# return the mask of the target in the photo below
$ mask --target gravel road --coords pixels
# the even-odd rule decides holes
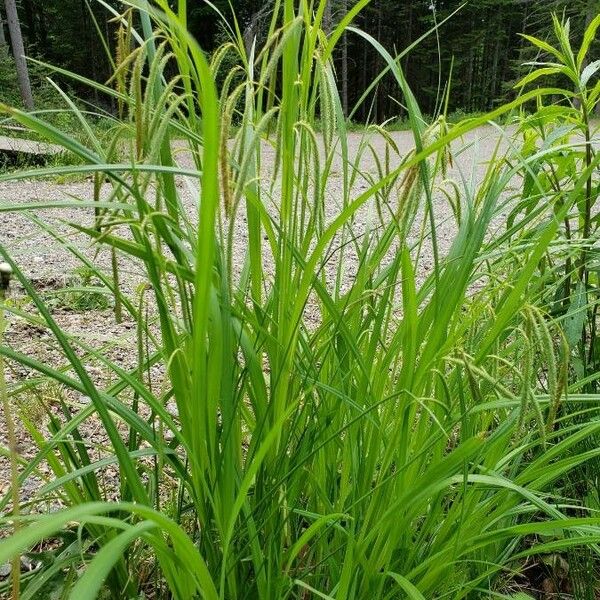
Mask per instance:
[[[1,212],[0,243],[21,268],[38,292],[45,294],[64,288],[72,279],[79,262],[42,227],[22,212]],[[53,310],[53,316],[64,331],[97,348],[109,345],[107,351],[112,359],[124,366],[131,364],[135,340],[134,323],[127,321],[116,325],[111,309],[80,312],[60,306]],[[93,196],[92,180],[60,183],[48,180],[28,180],[24,181],[0,181],[0,207],[17,204],[77,199],[91,200]],[[454,163],[447,176],[474,186],[483,178],[487,162],[496,150],[499,139],[498,129],[485,126],[453,144]],[[9,315],[5,340],[12,347],[47,364],[59,366],[63,360],[56,342],[47,331],[13,315]],[[106,267],[110,264],[109,252],[96,250],[87,237],[75,233],[66,223],[93,224],[92,209],[61,208],[35,211],[34,216],[67,239],[85,255]],[[39,424],[44,422],[44,416],[39,407],[39,400],[46,402],[57,415],[61,411],[60,399],[77,411],[89,401],[86,397],[59,389],[43,387],[34,394],[27,392],[18,397],[19,410]],[[439,243],[442,254],[448,249],[455,234],[451,208],[441,194],[435,197],[435,218],[439,225]],[[326,219],[331,219],[337,212],[342,195],[341,160],[336,160],[327,184]],[[95,419],[90,419],[83,425],[82,432],[89,445],[92,458],[102,457],[107,442],[104,432]],[[361,171],[377,177],[376,156],[383,160],[385,152],[383,138],[376,136],[371,139],[374,152],[366,152],[361,160]],[[246,255],[245,216],[242,209],[235,224],[234,263],[238,270]],[[391,135],[400,153],[391,159],[394,165],[414,147],[410,132],[396,132]],[[132,291],[142,278],[135,266],[123,262],[121,277],[124,286]],[[21,424],[19,430],[19,451],[23,458],[32,458],[37,449]],[[10,383],[23,382],[35,375],[20,365],[9,364],[6,372]],[[29,477],[22,489],[23,498],[29,498],[39,486],[49,468],[43,465],[37,477]],[[190,214],[195,214],[195,200],[193,190],[182,180],[177,183],[185,205],[189,207]],[[374,214],[373,204],[366,206],[357,216],[356,231],[362,231]],[[15,286],[12,295],[15,302],[25,310],[31,310],[31,305],[19,286]],[[354,158],[360,150],[363,136],[355,133],[349,135],[349,154]],[[272,172],[275,150],[265,146],[262,169]],[[7,490],[8,482],[4,459],[0,459],[0,494]],[[94,379],[106,383],[107,374],[98,366],[90,364],[90,373]],[[431,256],[424,255],[421,265],[423,279],[431,264]],[[178,156],[182,167],[191,167],[190,156],[183,152]],[[365,181],[358,178],[352,195],[358,195],[366,186]],[[349,253],[346,277],[350,280],[355,266]],[[0,443],[6,444],[2,419],[0,429]],[[109,468],[105,475],[110,480],[117,476]],[[277,210],[275,200],[269,210]],[[268,271],[272,268],[268,261],[264,268]],[[500,145],[506,147],[505,140]]]

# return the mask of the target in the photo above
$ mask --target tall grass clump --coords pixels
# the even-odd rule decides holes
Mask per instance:
[[[551,99],[540,98],[534,113],[520,120],[519,132],[523,137],[523,155],[537,155],[530,165],[530,171],[523,174],[523,196],[514,211],[536,212],[542,204],[561,210],[567,197],[576,191],[577,201],[563,216],[563,224],[553,246],[540,264],[538,274],[544,281],[543,295],[540,303],[564,333],[564,353],[569,356],[569,369],[564,373],[570,392],[597,394],[600,368],[597,328],[598,298],[597,242],[598,238],[597,200],[598,196],[598,160],[593,141],[599,131],[593,117],[597,112],[600,89],[597,75],[600,63],[592,60],[592,47],[600,21],[599,15],[590,22],[579,48],[574,48],[570,39],[570,24],[553,17],[553,39],[545,42],[535,38],[528,38],[540,50],[540,60],[532,65],[532,71],[517,86],[523,90],[548,77],[558,78],[563,83]],[[562,494],[579,496],[591,510],[600,508],[600,490],[596,476],[600,462],[595,458],[568,474],[560,484]],[[579,552],[570,559],[573,572],[582,565],[580,576],[574,577],[575,594],[583,598],[592,597],[586,577],[594,561],[593,552]],[[586,406],[573,403],[562,410],[575,412],[577,421],[587,419]],[[575,451],[591,450],[597,447],[600,438],[594,436],[581,441]]]
[[[19,461],[19,484],[36,475],[44,482],[13,516],[10,491],[1,501],[4,527],[19,529],[0,543],[0,563],[33,552],[39,568],[21,577],[22,598],[37,598],[51,585],[68,598],[164,598],[448,598],[507,597],[522,584],[521,571],[527,562],[582,548],[596,556],[600,524],[596,511],[580,497],[563,493],[564,478],[599,455],[600,449],[584,445],[600,433],[597,397],[588,390],[569,388],[572,365],[569,337],[545,300],[554,281],[540,266],[557,251],[566,226],[580,206],[597,159],[570,173],[570,183],[551,206],[539,163],[549,156],[545,147],[494,155],[481,182],[451,170],[456,140],[490,120],[558,93],[554,88],[534,89],[488,115],[449,125],[443,116],[427,124],[403,75],[400,60],[350,23],[369,0],[358,1],[329,36],[320,29],[326,2],[276,0],[266,45],[246,44],[235,21],[223,22],[230,40],[208,60],[186,29],[186,2],[128,2],[122,15],[116,75],[108,86],[87,82],[117,102],[121,115],[109,144],[97,137],[81,111],[71,104],[88,142],[77,141],[38,116],[3,107],[16,121],[78,156],[83,164],[7,174],[4,181],[77,171],[91,174],[96,182],[90,197],[3,207],[21,212],[63,245],[113,296],[123,318],[134,323],[132,365],[64,330],[5,246],[0,251],[36,309],[28,311],[8,299],[5,312],[48,329],[60,349],[65,364],[49,364],[10,345],[10,331],[0,350],[3,360],[38,374],[26,380],[12,380],[6,394],[17,412],[20,398],[49,382],[91,402],[48,414],[49,434],[21,411],[22,424],[38,447],[34,459]],[[379,51],[408,110],[415,150],[403,156],[391,134],[374,125],[352,149],[338,93],[332,56],[342,35],[359,35]],[[103,267],[32,210],[77,206],[88,217],[71,226],[111,253],[110,267]],[[85,440],[85,426],[101,425],[109,445],[96,459]],[[442,201],[451,204],[453,239],[444,247],[437,210]],[[112,485],[104,484],[107,468],[119,471]],[[501,215],[513,210],[507,228],[497,227]],[[362,168],[367,155],[374,156],[375,172]]]

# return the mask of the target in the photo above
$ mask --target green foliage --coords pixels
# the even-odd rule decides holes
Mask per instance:
[[[69,106],[69,102],[74,102],[80,110],[84,109],[85,104],[77,98],[70,100],[74,96],[72,87],[65,84],[62,88],[49,79],[50,74],[55,75],[49,67],[32,59],[29,63],[29,70],[36,111],[46,119],[51,125],[76,137],[82,135],[81,124]],[[6,46],[0,46],[0,103],[16,107],[22,107],[22,102],[18,85],[14,61]],[[114,120],[107,114],[100,110],[89,111],[88,118],[90,125],[96,129],[99,136],[111,128]],[[0,123],[0,135],[15,136],[23,136],[24,132],[10,128],[16,124],[9,119],[3,119]],[[54,157],[55,161],[66,164],[74,158],[64,154]],[[35,132],[29,131],[28,137],[36,137]],[[9,128],[1,127],[8,124]],[[64,98],[70,98],[68,103]]]
[[[7,46],[0,46],[0,78],[1,100],[10,105],[19,106],[21,101],[17,79],[15,65],[11,55],[9,54]]]
[[[556,241],[557,248],[549,256],[548,263],[543,265],[546,288],[542,301],[562,326],[566,343],[564,353],[569,355],[571,368],[565,375],[570,390],[597,394],[600,368],[599,340],[597,330],[597,314],[600,301],[596,246],[599,232],[596,213],[600,179],[597,168],[599,158],[591,142],[597,133],[591,120],[600,100],[600,82],[597,62],[592,60],[591,48],[600,22],[600,15],[590,21],[579,46],[572,46],[571,21],[553,17],[553,38],[547,41],[528,36],[529,40],[541,53],[532,70],[518,85],[521,89],[538,84],[541,79],[560,81],[564,85],[554,90],[551,103],[539,102],[537,112],[521,120],[520,132],[523,136],[525,151],[532,154],[539,153],[539,158],[531,163],[530,171],[523,173],[523,201],[516,210],[535,211],[541,201],[559,211],[566,196],[575,194],[577,201],[564,217],[563,224]],[[569,473],[562,484],[565,494],[584,498],[587,506],[596,509],[599,490],[596,474],[600,463],[595,459]],[[579,552],[569,558],[572,579],[578,597],[589,598],[594,595],[586,581],[597,568],[597,560],[593,553]],[[598,446],[600,438],[594,436],[579,443],[574,452],[585,452]],[[565,413],[581,407],[565,407]]]
[[[97,310],[106,310],[109,306],[109,298],[106,290],[99,286],[95,280],[95,271],[89,267],[84,266],[76,269],[75,276],[65,288],[54,290],[45,294],[45,300],[50,308],[78,312],[83,312]]]
[[[0,250],[38,311],[30,315],[7,303],[4,309],[49,330],[61,351],[65,365],[57,367],[3,343],[2,358],[37,372],[40,378],[18,382],[7,391],[11,398],[47,379],[91,401],[86,406],[49,415],[49,435],[24,414],[23,423],[40,448],[34,458],[20,462],[19,484],[46,468],[51,472],[30,502],[60,502],[62,510],[11,516],[10,494],[0,500],[5,528],[21,527],[0,543],[0,563],[44,543],[77,538],[77,554],[60,552],[24,583],[24,597],[61,571],[72,598],[135,598],[148,589],[158,598],[472,598],[514,590],[506,573],[518,573],[526,562],[581,549],[595,557],[600,537],[598,507],[564,482],[599,457],[599,397],[567,382],[571,358],[563,320],[550,318],[556,304],[566,304],[556,262],[569,252],[586,273],[590,251],[583,242],[566,248],[561,237],[571,216],[587,222],[592,162],[573,145],[561,145],[576,155],[559,166],[569,181],[557,192],[548,182],[547,157],[557,155],[524,126],[524,144],[492,159],[482,181],[451,180],[454,143],[483,124],[555,95],[556,89],[534,89],[489,113],[450,124],[444,116],[426,121],[398,61],[372,36],[348,25],[369,2],[358,2],[327,36],[321,28],[325,5],[277,1],[265,45],[249,54],[237,27],[228,28],[229,42],[208,61],[185,26],[186,4],[159,0],[160,14],[145,6],[122,20],[120,39],[139,39],[129,54],[120,56],[116,89],[91,82],[95,90],[115,100],[126,123],[107,142],[74,102],[70,107],[83,132],[76,138],[38,116],[9,109],[13,119],[78,156],[85,166],[61,166],[0,176],[2,182],[85,170],[95,177],[94,197],[75,199],[67,205],[95,213],[94,225],[71,224],[115,257],[111,277],[47,222],[30,217],[83,263],[85,274],[106,288],[135,324],[134,365],[125,366],[105,348],[93,348],[60,327],[51,310],[1,244]],[[406,110],[416,149],[403,156],[385,128],[371,127],[354,154],[349,151],[346,124],[333,67],[336,46],[348,32],[362,39],[389,69]],[[436,208],[440,194],[452,204],[455,233],[448,250],[442,250]],[[102,428],[110,448],[98,459],[90,454],[81,431],[88,421]],[[134,293],[119,286],[119,264],[126,262],[144,277]],[[197,200],[195,216],[187,209],[177,179],[186,176]],[[244,70],[239,84],[216,86],[232,62]],[[178,166],[173,134],[195,160],[192,169]],[[376,173],[360,168],[366,152],[375,155]],[[119,470],[113,486],[103,484],[107,468]],[[368,134],[379,133],[385,149],[377,153]],[[263,169],[269,147],[276,148],[272,170]],[[339,181],[334,203],[327,185],[335,174]],[[91,367],[99,364],[109,376],[95,380]],[[234,254],[234,239],[244,239],[242,258]],[[510,211],[506,232],[493,225]],[[56,201],[40,199],[37,208],[56,206]],[[31,211],[30,204],[4,209]]]
[[[8,46],[0,46],[0,102],[13,106],[22,106],[21,99],[18,85],[14,60],[8,50]],[[30,74],[36,107],[40,109],[49,109],[55,105],[57,100],[57,96],[55,91],[49,83],[45,80],[46,74],[43,68],[32,63],[30,67]],[[65,115],[64,119],[70,118],[70,115]],[[64,121],[57,124],[64,125]]]
[[[543,150],[541,158],[533,163],[529,172],[524,172],[523,198],[528,198],[533,191],[532,184],[539,185],[536,202],[522,203],[516,210],[535,210],[541,201],[549,202],[559,210],[568,194],[578,194],[574,210],[566,215],[561,233],[564,249],[562,253],[554,253],[553,259],[561,261],[552,270],[554,277],[549,283],[548,289],[555,315],[562,316],[564,333],[570,348],[576,351],[573,361],[575,379],[586,381],[585,390],[596,392],[596,375],[600,369],[595,318],[599,299],[597,293],[599,281],[594,247],[598,236],[598,220],[595,216],[600,181],[597,175],[598,158],[592,144],[595,133],[591,119],[600,101],[600,63],[589,60],[589,51],[600,23],[600,15],[591,21],[583,36],[580,48],[572,47],[570,21],[561,21],[554,16],[554,44],[529,36],[528,40],[542,51],[547,62],[538,59],[533,70],[517,84],[519,88],[526,88],[543,78],[560,75],[566,85],[553,91],[551,104],[539,103],[536,113],[522,119],[520,130],[525,142],[525,152],[533,154]]]

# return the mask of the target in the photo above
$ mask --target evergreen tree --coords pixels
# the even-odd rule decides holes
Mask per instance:
[[[446,86],[450,84],[449,109],[468,112],[487,110],[515,94],[513,86],[530,67],[525,63],[536,60],[537,52],[520,34],[525,33],[544,39],[551,37],[551,12],[570,19],[573,42],[577,44],[586,24],[600,11],[600,0],[471,0],[466,4],[461,0],[372,0],[354,23],[393,52],[401,52],[427,33],[433,31],[403,58],[402,65],[407,79],[424,112],[432,115],[441,108]],[[104,44],[113,50],[115,23],[108,20],[114,16],[101,4],[92,0],[55,0],[51,2],[21,1],[19,9],[27,49],[41,59],[100,81],[106,81],[111,73],[111,65],[105,54]],[[188,26],[205,50],[210,53],[225,39],[222,22],[214,7],[227,17],[233,5],[238,23],[249,48],[254,38],[260,41],[266,34],[271,12],[276,3],[272,0],[213,0],[212,6],[203,1],[188,2]],[[372,80],[385,66],[378,53],[363,39],[350,33],[341,40],[334,58],[345,111],[350,113]],[[354,114],[357,120],[373,119],[379,122],[404,114],[397,84],[391,76],[383,77]],[[324,13],[323,28],[330,33],[355,0],[328,0]],[[110,0],[109,5],[118,11],[122,6],[118,0]],[[100,39],[98,29],[105,39]]]

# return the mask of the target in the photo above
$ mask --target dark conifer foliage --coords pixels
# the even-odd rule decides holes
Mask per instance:
[[[591,17],[600,11],[600,0],[475,0],[465,3],[460,0],[372,0],[354,24],[379,41],[384,47],[401,51],[438,25],[438,29],[415,47],[404,59],[403,66],[408,80],[425,113],[434,114],[441,108],[445,87],[450,84],[449,111],[473,112],[488,110],[513,95],[512,84],[523,75],[523,63],[537,58],[520,34],[524,32],[544,39],[550,35],[549,14],[553,12],[570,19],[575,43]],[[52,2],[19,0],[19,11],[28,54],[100,81],[106,81],[111,71],[105,48],[113,49],[116,26],[109,8],[121,9],[119,0],[56,0]],[[212,6],[202,0],[188,3],[188,25],[208,53],[224,40],[222,25],[213,7],[230,16],[232,5],[239,23],[248,40],[266,35],[262,24],[267,22],[274,0],[213,0]],[[364,92],[366,84],[383,65],[378,53],[361,38],[349,33],[339,48],[336,60],[342,97],[350,112]],[[358,121],[370,119],[379,121],[400,116],[403,112],[393,78],[384,78],[352,116]],[[330,0],[325,26],[330,27],[342,18],[353,0]]]

